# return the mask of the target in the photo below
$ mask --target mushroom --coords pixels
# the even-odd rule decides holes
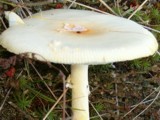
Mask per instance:
[[[131,60],[148,56],[153,55],[158,48],[158,44],[155,38],[149,31],[145,29],[140,25],[133,21],[123,18],[111,15],[106,15],[99,13],[91,11],[83,10],[67,10],[60,9],[56,10],[51,10],[40,12],[22,20],[14,13],[9,11],[5,13],[9,21],[10,27],[1,34],[0,39],[0,44],[9,51],[17,54],[28,53],[35,53],[35,57],[39,60],[43,61],[46,60],[54,63],[67,64],[71,65],[71,72],[72,94],[72,109],[73,113],[72,120],[89,120],[89,103],[88,97],[89,93],[88,76],[88,65],[106,64],[114,62]]]

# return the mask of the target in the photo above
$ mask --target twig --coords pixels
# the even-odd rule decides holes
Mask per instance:
[[[145,100],[146,100],[153,94],[158,90],[160,89],[160,87],[159,87],[151,93],[144,99],[136,105],[135,106],[134,108],[133,108],[122,117],[123,118],[127,116],[129,114],[141,104],[143,104]]]
[[[105,14],[109,15],[109,13],[105,12],[100,10],[86,5],[76,2],[74,3],[81,6],[82,6],[95,11]],[[66,1],[70,2],[74,2],[71,0],[66,0]]]
[[[43,77],[41,75],[35,67],[31,62],[30,63],[33,68],[36,72],[47,88],[50,92],[56,101],[57,100],[57,98],[48,85],[47,85],[47,83],[44,81]],[[63,116],[64,114],[67,114],[67,116],[69,116],[69,114],[67,112],[63,107],[65,106],[65,103],[63,103],[63,107],[61,106],[63,108],[63,111],[64,113],[63,113]],[[65,77],[64,74],[61,71],[59,71],[61,76],[62,76],[62,80],[65,82]],[[65,97],[63,98],[66,99]],[[65,85],[64,85],[65,86]],[[65,95],[64,95],[65,96]],[[64,101],[65,102],[65,101]]]
[[[114,79],[116,79],[115,87],[115,91],[116,97],[115,98],[116,102],[117,110],[116,112],[119,117],[119,102],[118,95],[118,91],[117,86],[118,88],[117,82],[116,75],[113,71],[112,74],[112,75]]]
[[[4,0],[0,0],[0,3],[2,3],[10,5],[14,7],[17,5],[13,3],[8,1],[8,2]]]
[[[155,52],[160,56],[160,52],[158,51]]]
[[[122,15],[123,17],[130,13],[134,11],[134,10],[135,9],[131,8],[127,10],[122,13]]]
[[[103,119],[99,113],[91,102],[89,101],[90,104],[97,114],[100,119],[100,120],[104,120]]]
[[[5,29],[7,29],[7,27],[4,22],[1,16],[0,19]]]
[[[99,0],[105,7],[113,13],[113,14],[118,15],[117,13],[112,10],[113,9],[109,7],[103,0]]]
[[[24,118],[27,118],[29,120],[36,120],[34,118],[22,110],[15,104],[13,102],[9,101],[8,104],[10,105],[19,112],[24,115]]]
[[[0,113],[9,95],[11,90],[13,89],[11,88],[10,88],[7,93],[0,107]],[[18,75],[16,78],[17,80],[19,78],[23,71],[23,69]]]
[[[142,111],[135,117],[132,119],[135,120],[136,119],[148,109],[158,98],[160,94],[160,89],[153,101]]]
[[[115,7],[117,7],[119,15],[122,16],[120,9],[119,0],[115,0]]]
[[[17,5],[17,6],[20,10],[19,15],[20,13],[21,18],[28,17],[27,16],[24,11],[23,8],[24,4],[22,0],[18,0],[20,1],[16,0],[14,1]],[[24,17],[23,16],[24,14]]]
[[[63,110],[62,120],[66,120],[65,116],[66,110],[65,111],[66,107],[66,93],[64,93],[63,98],[63,108],[62,106]],[[66,89],[66,83],[64,74],[61,72],[60,75],[62,76],[63,84],[63,92],[66,91],[67,87]]]
[[[160,31],[149,27],[147,26],[142,25],[143,27],[149,30],[151,30],[155,32],[160,33]]]
[[[35,119],[28,114],[22,110],[15,104],[13,102],[9,101],[10,102],[6,102],[19,112],[25,116],[25,118],[26,118],[30,120],[34,120]],[[12,88],[10,88],[7,93],[7,94],[4,99],[3,104],[2,102],[0,109],[1,109],[0,112],[2,110],[4,103],[5,103],[8,96]],[[17,79],[20,77],[23,71],[23,69],[18,75],[16,78]]]
[[[21,12],[22,16],[22,18],[26,18],[27,16],[23,9],[23,7],[20,7]]]
[[[130,18],[133,17],[136,13],[137,11],[141,10],[143,6],[148,0],[146,0],[133,12],[128,18],[128,19],[132,19]]]
[[[109,116],[111,114],[107,113],[102,114],[100,115],[101,117],[104,116]],[[92,119],[99,118],[99,116],[92,116],[94,117],[90,117],[90,120]],[[103,120],[103,119],[102,118],[102,120]]]
[[[23,3],[27,6],[31,6],[30,7],[36,6],[40,6],[49,4],[54,3],[52,1],[48,0],[46,1],[35,2]]]
[[[115,90],[116,98],[115,96],[116,101],[117,111],[116,112],[119,117],[119,101],[118,97],[117,93],[118,95],[117,83],[115,83]]]
[[[69,9],[75,4],[76,0],[75,0],[69,5],[68,9]]]
[[[57,98],[56,97],[50,88],[44,80],[40,73],[38,71],[32,63],[31,61],[30,64],[35,71],[43,82],[52,95],[56,100]]]
[[[150,102],[154,100],[155,99],[151,99],[147,100],[142,103],[141,104],[145,104]],[[137,105],[132,105],[131,108],[135,107]],[[139,105],[140,105],[140,104],[139,104]]]
[[[0,113],[2,109],[9,95],[12,88],[10,88],[7,92],[7,93],[0,107]]]
[[[48,116],[52,111],[58,103],[62,98],[64,95],[64,93],[65,95],[68,89],[65,89],[65,92],[64,90],[61,96],[60,96],[56,102],[47,113],[43,118],[43,120],[47,120],[46,119]]]
[[[17,7],[19,7],[21,11],[22,15],[21,15],[23,19],[25,17],[26,19],[27,16],[25,12],[24,12],[25,9],[26,11],[27,12],[29,16],[31,16],[31,12],[29,10],[26,5],[27,4],[22,1],[24,0],[19,0],[18,4],[17,2]],[[24,17],[23,18],[23,16],[24,16]],[[23,9],[24,9],[24,10],[23,10]]]
[[[66,65],[61,64],[63,68],[64,68],[67,73],[69,73],[69,70],[64,66]]]

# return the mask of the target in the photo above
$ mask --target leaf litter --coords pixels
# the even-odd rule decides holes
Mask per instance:
[[[160,102],[159,98],[160,70],[160,55],[156,55],[149,58],[137,60],[132,62],[127,62],[115,63],[113,68],[113,65],[95,66],[91,66],[89,70],[89,76],[91,88],[90,102],[91,116],[91,120],[108,120],[106,119],[120,120],[143,119],[148,120],[152,119],[155,120],[159,120],[160,116]],[[68,76],[69,74],[66,70],[70,66],[55,65],[57,69],[49,67],[48,64],[52,65],[52,63],[43,63],[33,60],[29,60],[29,61],[18,56],[10,56],[5,59],[6,54],[1,53],[0,62],[0,88],[1,96],[0,94],[1,105],[5,98],[6,98],[4,105],[1,110],[0,117],[3,120],[18,119],[22,120],[27,119],[42,119],[48,113],[49,109],[54,106],[52,102],[56,101],[59,96],[63,95],[63,82],[62,77],[58,77],[61,70],[64,76]],[[16,0],[9,1],[7,0],[2,0],[0,3],[0,14],[7,10],[15,10],[23,17],[32,13],[54,8],[60,8],[69,6],[73,9],[92,9],[98,11],[113,13],[115,12],[118,15],[122,15],[127,18],[145,1],[143,0],[134,0],[130,1],[124,0],[117,1],[105,0],[100,1],[88,0],[79,0],[75,1],[67,0],[68,2],[58,0],[48,1],[47,2],[35,0],[26,0],[18,2],[18,6]],[[134,14],[131,19],[135,19],[138,23],[141,18],[145,18],[149,22],[141,21],[142,25],[146,25],[150,29],[160,30],[160,26],[153,26],[160,24],[158,18],[156,9],[160,10],[159,0],[151,0],[146,2],[140,11]],[[70,105],[71,97],[70,91],[66,93],[66,100],[59,100],[51,113],[49,114],[48,119],[57,119],[62,118],[62,110],[65,106],[65,110],[66,120],[70,119],[71,109],[67,105],[63,106],[63,101]],[[0,31],[3,31],[6,27],[2,24],[7,24],[7,20],[3,19],[0,26]],[[41,81],[39,74],[28,64],[31,63],[36,66],[37,70],[41,75]],[[155,32],[154,33],[159,41],[160,36],[159,33]],[[150,17],[146,17],[143,13],[147,13]],[[25,104],[28,100],[32,102]],[[45,88],[48,87],[52,92]],[[54,93],[56,98],[52,97]]]

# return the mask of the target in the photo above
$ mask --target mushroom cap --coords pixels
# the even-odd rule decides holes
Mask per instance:
[[[60,9],[56,10],[51,10],[45,11],[35,14],[30,17],[23,19],[25,24],[12,25],[8,29],[4,31],[0,37],[0,44],[9,51],[17,54],[28,53],[28,57],[34,57],[30,54],[34,52],[34,56],[39,60],[44,61],[48,61],[56,63],[71,64],[104,64],[113,62],[131,60],[152,55],[153,55],[158,48],[158,44],[155,38],[149,31],[145,29],[140,25],[133,21],[123,18],[111,15],[106,15],[99,13],[91,11],[81,10],[73,10]]]

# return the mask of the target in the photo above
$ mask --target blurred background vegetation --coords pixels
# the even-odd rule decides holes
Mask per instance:
[[[90,66],[89,71],[89,80],[91,92],[90,97],[90,102],[91,120],[130,120],[134,119],[139,120],[160,120],[160,101],[159,97],[160,91],[159,87],[160,83],[160,56],[158,53],[150,57],[136,60],[105,65]],[[64,76],[66,79],[70,72],[70,66],[66,65],[61,65],[50,63],[44,63],[14,55],[5,50],[4,48],[0,47],[0,120],[41,120],[47,113],[53,105],[56,105],[47,118],[47,120],[58,120],[62,119],[62,113],[65,112],[66,120],[69,120],[71,115],[71,110],[70,106],[71,102],[71,90],[68,90],[65,97],[63,86],[64,84]],[[68,9],[66,8],[75,9],[94,9],[99,10],[120,16],[127,18],[129,17],[133,20],[144,26],[152,32],[156,37],[160,44],[160,0],[75,0],[74,4],[71,0],[0,0],[0,34],[8,27],[8,23],[4,16],[4,11],[14,11],[23,18],[25,18],[30,15],[37,12],[52,9]],[[145,4],[134,15],[133,13],[145,2]],[[64,99],[57,100],[63,95]],[[66,105],[63,105],[65,101]]]

